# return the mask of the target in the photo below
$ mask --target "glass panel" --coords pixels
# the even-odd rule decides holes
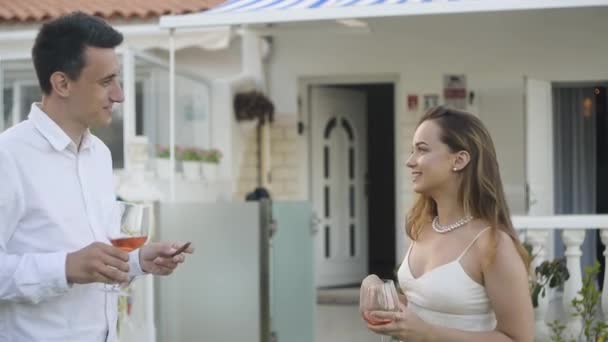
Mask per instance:
[[[330,175],[330,171],[329,152],[329,148],[330,147],[326,146],[324,148],[324,162],[325,178],[328,179]]]
[[[42,97],[42,93],[38,84],[36,83],[34,84],[29,84],[21,86],[20,111],[19,110],[20,116],[20,121],[26,120],[30,112],[32,103],[37,102],[41,102]]]
[[[144,84],[141,80],[136,82],[136,100],[135,98],[136,104],[136,135],[144,135]]]
[[[213,148],[210,133],[210,91],[208,86],[201,81],[176,74],[175,141],[176,146],[203,148]],[[143,125],[144,134],[148,136],[151,148],[154,153],[157,145],[168,147],[170,142],[169,74],[167,69],[137,61],[138,77],[144,81],[143,117],[148,119]]]
[[[350,207],[350,217],[353,218],[355,217],[355,190],[354,185],[350,185],[349,197]]]
[[[349,175],[351,180],[353,180],[355,177],[355,167],[354,148],[352,147],[350,147],[349,152]]]
[[[271,275],[272,279],[271,302],[272,327],[279,341],[290,342],[310,342],[315,340],[314,322],[316,303],[316,290],[314,282],[314,236],[310,234],[310,220],[312,213],[311,205],[306,202],[273,202],[273,213],[278,229],[272,239],[271,262]],[[297,269],[297,277],[292,276]]]
[[[114,106],[112,114],[112,120],[109,126],[105,127],[100,127],[91,129],[92,133],[103,141],[107,145],[111,152],[114,169],[120,169],[124,168],[124,159],[123,138],[124,130],[122,106]]]
[[[354,139],[352,126],[350,124],[346,119],[342,119],[342,125],[346,131],[350,141],[354,141],[352,140]]]
[[[324,132],[325,139],[329,139],[331,132],[336,125],[337,120],[335,119],[337,118],[333,118],[328,121],[328,122],[325,129],[325,134]]]
[[[32,102],[41,102],[41,91],[30,59],[20,60],[2,61],[3,77],[3,85],[4,107],[2,110],[2,116],[0,119],[4,121],[4,129],[10,128],[13,124],[13,118],[16,114],[17,122],[26,119],[30,111]]]
[[[168,60],[164,65],[164,59],[159,57],[160,64],[150,62],[135,54],[135,110],[136,114],[135,127],[136,134],[142,134],[148,137],[150,144],[150,153],[154,155],[157,145],[169,146],[169,83]],[[175,142],[177,146],[205,148],[212,148],[210,139],[210,90],[206,83],[191,75],[178,75],[176,77],[176,99]],[[27,117],[32,102],[40,101],[41,94],[31,60],[25,59],[17,61],[3,61],[4,89],[4,102],[3,115],[0,119],[5,121],[5,129],[13,124],[13,105],[17,106],[17,119],[23,119]],[[113,113],[113,120],[109,127],[93,129],[93,133],[108,145],[112,153],[114,168],[123,168],[123,115],[121,105]],[[15,84],[19,85],[18,103],[14,103]]]
[[[325,256],[326,258],[330,258],[331,253],[330,252],[330,228],[329,226],[325,226]]]
[[[350,256],[353,257],[354,257],[356,253],[355,248],[355,228],[354,224],[351,224],[350,227],[350,235],[349,233],[350,241]]]
[[[164,241],[191,241],[197,249],[180,268],[177,272],[168,277],[156,280],[155,288],[158,308],[155,312],[158,331],[158,341],[244,341],[259,342],[261,320],[260,291],[261,277],[260,256],[262,252],[259,243],[261,234],[260,219],[260,210],[258,202],[201,204],[197,203],[163,203],[160,206],[158,239]],[[139,335],[130,341],[137,340],[145,330],[137,329]],[[198,222],[206,222],[205,229],[200,229]],[[135,326],[144,326],[142,321],[134,321]],[[142,305],[144,296],[141,301],[135,301],[134,306]],[[134,314],[141,312],[140,308],[134,308]]]
[[[330,217],[330,195],[329,186],[325,186],[324,196],[325,210],[325,217],[328,218]]]
[[[12,124],[12,117],[13,95],[13,91],[12,86],[9,86],[4,88],[4,109],[3,107],[4,127],[5,129],[11,126]]]
[[[4,78],[4,104],[3,113],[5,124],[5,128],[12,127],[14,106],[18,106],[16,114],[19,121],[27,119],[32,103],[41,101],[42,94],[30,59],[23,59],[25,60],[3,62]],[[112,153],[113,164],[114,168],[123,168],[123,134],[122,113],[119,107],[113,114],[113,120],[111,125],[106,128],[93,129],[92,132],[108,145]]]

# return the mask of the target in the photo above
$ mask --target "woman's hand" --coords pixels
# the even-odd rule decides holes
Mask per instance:
[[[375,285],[381,285],[384,283],[383,282],[378,276],[374,274],[371,274],[364,278],[361,284],[361,289],[363,290]]]
[[[405,295],[399,294],[398,293],[398,298],[401,305],[405,307],[406,305],[407,307],[408,300],[407,302],[407,297]]]
[[[405,306],[401,306],[401,312],[373,311],[369,313],[370,317],[375,321],[390,321],[389,323],[380,325],[374,325],[368,324],[368,329],[376,333],[391,336],[403,341],[412,342],[419,342],[428,341],[431,335],[432,330],[432,326],[421,319],[415,313]]]

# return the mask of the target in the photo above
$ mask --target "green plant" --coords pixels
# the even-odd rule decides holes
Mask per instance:
[[[538,307],[539,301],[539,295],[545,298],[547,286],[550,288],[555,288],[563,285],[569,278],[569,272],[567,268],[565,257],[551,261],[544,261],[534,269],[534,273],[530,280],[530,290],[532,302],[534,307]],[[524,243],[524,246],[533,260],[537,255],[533,254],[532,245]]]
[[[196,148],[190,147],[189,148],[185,148],[181,153],[180,159],[184,161],[199,161],[203,160],[203,154],[201,150]]]
[[[556,342],[577,342],[573,339],[567,339],[563,336],[566,326],[564,325],[560,322],[556,320],[550,323],[547,323],[552,333],[551,337],[551,341]]]
[[[242,92],[238,93],[234,96],[233,103],[234,110],[238,121],[249,120],[258,120],[259,123],[263,124],[267,121],[272,122],[274,121],[274,105],[270,99],[266,95],[261,92],[253,90],[254,91]]]
[[[203,162],[210,163],[218,164],[220,161],[222,157],[222,152],[217,149],[210,149],[208,150],[203,150],[201,153],[201,159]]]
[[[608,327],[606,323],[597,319],[597,315],[599,314],[601,298],[601,293],[597,288],[596,283],[597,275],[600,271],[601,265],[597,262],[593,266],[585,268],[585,276],[583,280],[583,288],[577,293],[580,294],[571,301],[575,311],[574,316],[579,317],[583,320],[583,330],[579,336],[579,341],[584,334],[586,341],[597,341],[598,337],[604,339],[608,338]]]
[[[551,340],[555,342],[578,342],[591,342],[604,341],[608,339],[608,324],[598,318],[600,308],[601,294],[596,285],[597,274],[600,272],[600,264],[596,261],[595,265],[585,268],[585,274],[582,288],[578,291],[578,295],[570,302],[574,310],[573,316],[581,319],[583,323],[583,327],[576,339],[572,338],[565,340],[563,334],[565,327],[560,323],[556,321],[549,324],[552,333]]]
[[[156,157],[159,158],[167,159],[170,158],[169,148],[165,147],[166,146],[157,145],[156,153]]]
[[[538,308],[539,295],[545,298],[547,286],[550,288],[555,288],[564,284],[569,278],[569,272],[566,265],[566,258],[560,258],[552,261],[543,261],[540,265],[535,268],[535,278],[531,282],[531,294],[533,306]]]

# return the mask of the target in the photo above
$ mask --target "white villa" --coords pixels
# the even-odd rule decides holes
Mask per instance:
[[[73,7],[103,16],[124,33],[126,39],[120,50],[126,99],[111,128],[97,132],[111,148],[115,159],[118,194],[174,204],[239,202],[258,185],[266,186],[275,201],[305,201],[312,207],[313,225],[309,246],[315,246],[307,263],[315,272],[310,285],[322,287],[354,285],[369,273],[390,275],[405,253],[404,216],[413,199],[405,163],[417,120],[429,106],[443,103],[470,111],[481,118],[493,136],[514,224],[537,254],[536,263],[565,254],[571,277],[561,291],[551,291],[537,309],[539,341],[546,337],[545,322],[558,317],[548,303],[567,312],[582,283],[582,266],[605,259],[601,253],[608,239],[608,165],[608,45],[606,41],[608,0],[231,0],[221,4],[191,0],[179,8],[149,0],[148,15],[108,5]],[[4,108],[0,131],[24,119],[31,103],[40,97],[29,54],[39,22],[60,12],[38,7],[42,15],[30,15],[25,0],[0,13],[0,107]],[[155,161],[156,145],[219,149],[224,154],[217,170],[185,175],[186,166],[172,153],[165,171]],[[232,107],[235,94],[253,90],[263,92],[275,105],[275,122],[257,127],[256,123],[237,121]],[[156,191],[138,193],[141,178]],[[602,291],[602,311],[608,314],[608,291]],[[566,318],[570,330],[581,322]],[[129,147],[148,147],[138,153]]]

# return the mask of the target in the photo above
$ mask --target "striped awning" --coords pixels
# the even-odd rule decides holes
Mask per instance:
[[[192,14],[164,16],[160,18],[160,27],[169,28],[253,24],[329,20],[360,18],[385,17],[431,14],[464,13],[471,12],[485,12],[555,8],[608,6],[608,0],[229,0],[224,3],[204,12]]]

